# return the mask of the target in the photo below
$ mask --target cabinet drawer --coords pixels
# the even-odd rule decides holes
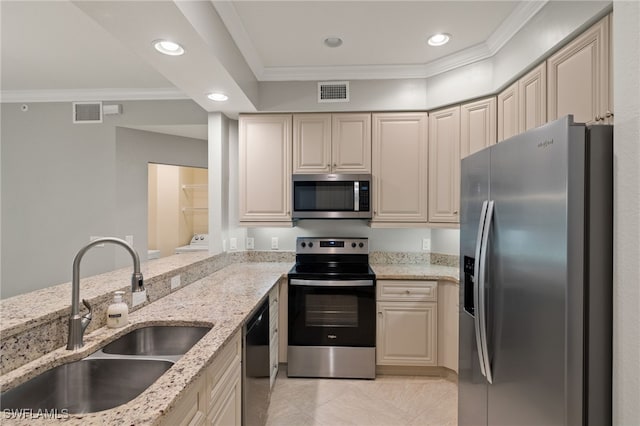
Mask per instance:
[[[433,281],[403,280],[377,280],[377,296],[378,300],[387,301],[437,301],[437,282]]]

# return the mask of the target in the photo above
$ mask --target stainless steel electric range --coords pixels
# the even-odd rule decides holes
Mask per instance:
[[[298,237],[296,243],[296,263],[288,275],[289,290],[288,297],[288,377],[297,377],[360,378],[375,379],[375,348],[376,330],[375,301],[375,275],[369,265],[368,238],[316,238]]]

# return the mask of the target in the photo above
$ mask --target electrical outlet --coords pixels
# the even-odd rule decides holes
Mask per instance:
[[[230,250],[237,250],[237,238],[233,237],[231,238],[230,239]]]
[[[252,237],[247,237],[246,240],[246,249],[249,250],[253,250],[254,248],[254,238]]]
[[[89,238],[89,242],[92,242],[97,239],[102,238],[104,237],[100,236],[90,236]],[[98,244],[95,246],[93,247],[103,247],[105,246],[103,242],[102,244]]]
[[[422,243],[422,250],[425,251],[430,251],[431,249],[431,242],[430,238],[423,238]]]
[[[278,237],[272,237],[271,242],[271,249],[274,250],[278,249]]]
[[[141,304],[145,303],[147,301],[147,297],[146,288],[145,290],[137,292],[132,292],[132,308]]]
[[[127,235],[126,237],[125,235],[125,240],[129,245],[133,247],[133,235]]]
[[[170,286],[171,290],[173,290],[177,288],[181,285],[181,276],[179,275],[175,275],[177,276],[172,277],[170,282]]]

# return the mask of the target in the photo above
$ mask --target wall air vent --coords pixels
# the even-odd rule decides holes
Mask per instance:
[[[103,113],[102,108],[102,102],[73,102],[73,123],[103,123],[102,117]]]
[[[349,81],[341,81],[339,82],[318,82],[318,103],[344,102],[349,102]]]

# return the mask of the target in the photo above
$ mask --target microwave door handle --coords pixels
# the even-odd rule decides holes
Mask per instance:
[[[475,251],[475,259],[473,281],[473,303],[474,313],[473,317],[474,321],[475,338],[477,351],[481,374],[486,377],[485,366],[482,349],[481,341],[479,315],[479,292],[480,270],[480,265],[482,241],[483,233],[487,211],[488,201],[484,201],[481,208],[481,212],[478,227]]]
[[[354,190],[353,188],[354,194],[354,211],[359,211],[359,203],[360,205],[359,198],[359,181],[354,181]]]

